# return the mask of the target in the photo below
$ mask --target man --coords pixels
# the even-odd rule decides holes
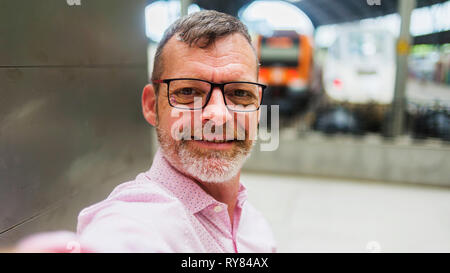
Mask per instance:
[[[145,86],[142,96],[142,108],[145,119],[156,128],[160,147],[155,156],[150,170],[137,176],[135,180],[117,186],[107,199],[81,211],[78,219],[77,236],[73,238],[79,245],[82,251],[109,252],[275,252],[275,245],[270,228],[259,212],[246,201],[246,189],[240,182],[240,170],[253,145],[264,86],[257,82],[258,66],[257,57],[253,48],[246,27],[234,17],[214,11],[201,11],[179,19],[169,27],[157,49],[152,77],[152,84]]]

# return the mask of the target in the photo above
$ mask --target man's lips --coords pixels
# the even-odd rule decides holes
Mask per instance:
[[[239,139],[234,136],[227,136],[213,135],[209,135],[197,136],[191,135],[191,137],[190,138],[186,138],[186,140],[190,140],[201,141],[219,143],[228,142],[239,141]]]
[[[237,140],[233,138],[231,139],[216,137],[204,137],[200,139],[192,137],[191,140],[195,140],[202,141],[218,143],[229,142],[230,142]]]
[[[223,141],[225,140],[214,140],[210,141],[206,140],[192,140],[188,141],[190,142],[197,146],[209,149],[223,150],[232,148],[234,143],[235,143],[235,140]]]

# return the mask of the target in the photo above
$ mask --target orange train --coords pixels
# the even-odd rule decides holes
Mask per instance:
[[[311,83],[313,51],[310,37],[298,33],[294,31],[276,31],[270,36],[258,36],[256,45],[260,62],[259,80],[269,86],[267,91],[264,96],[264,104],[271,105],[271,104],[280,105],[280,115],[289,116],[300,113],[304,110],[310,96],[309,87]]]

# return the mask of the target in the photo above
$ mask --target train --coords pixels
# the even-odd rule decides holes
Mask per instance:
[[[344,133],[363,134],[367,132],[388,133],[388,114],[395,90],[396,58],[395,46],[396,40],[392,33],[382,28],[372,27],[363,27],[359,25],[346,25],[339,28],[335,41],[328,49],[322,68],[322,81],[326,104],[318,109],[313,125],[314,129],[327,133]]]
[[[260,63],[259,76],[260,81],[268,85],[268,89],[264,95],[263,104],[268,105],[279,105],[279,113],[281,119],[288,120],[293,116],[304,112],[311,96],[310,91],[310,87],[312,75],[311,71],[313,64],[313,47],[311,37],[298,33],[294,30],[279,30],[268,36],[258,35],[256,47]]]

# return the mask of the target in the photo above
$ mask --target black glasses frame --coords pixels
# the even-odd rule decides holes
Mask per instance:
[[[228,110],[236,112],[253,112],[259,110],[263,100],[264,91],[267,87],[266,85],[259,83],[243,81],[234,81],[222,83],[218,83],[212,82],[205,80],[193,78],[172,78],[170,79],[154,80],[151,82],[160,84],[161,83],[167,83],[167,92],[168,102],[170,106],[175,108],[187,110],[197,110],[204,109],[208,104],[212,94],[213,88],[219,87],[222,93],[224,103],[227,107]],[[200,108],[188,108],[188,109],[180,107],[174,106],[171,104],[169,94],[170,86],[170,82],[176,80],[195,80],[207,83],[209,83],[211,87],[207,95],[205,104]],[[225,85],[233,83],[244,83],[253,84],[258,86],[262,88],[261,96],[258,108],[251,110],[235,110],[229,108],[226,102],[224,90],[225,90]]]

